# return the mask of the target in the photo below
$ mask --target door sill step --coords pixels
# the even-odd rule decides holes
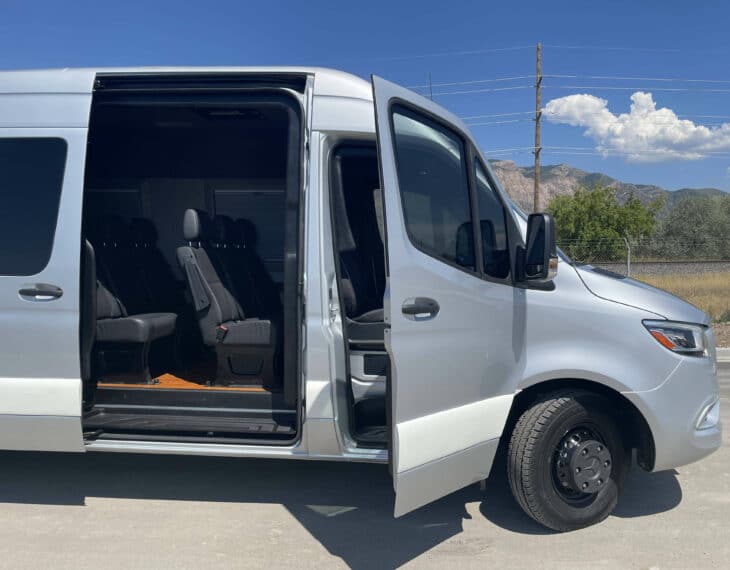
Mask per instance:
[[[206,436],[204,437],[227,436],[259,437],[278,438],[282,437],[291,438],[295,433],[295,418],[288,414],[282,417],[248,417],[237,415],[185,415],[165,413],[145,413],[102,410],[84,417],[84,432],[90,432],[90,438],[96,439],[111,434],[127,433],[172,435],[173,434]]]

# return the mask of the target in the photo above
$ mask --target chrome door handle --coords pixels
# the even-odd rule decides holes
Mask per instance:
[[[422,297],[415,298],[410,298],[405,300],[402,306],[402,312],[405,317],[411,320],[420,321],[433,319],[438,313],[440,309],[439,304],[433,299]]]
[[[60,287],[50,284],[39,283],[30,285],[29,285],[20,289],[19,292],[20,297],[25,300],[36,301],[51,301],[59,298],[63,295],[63,291]]]

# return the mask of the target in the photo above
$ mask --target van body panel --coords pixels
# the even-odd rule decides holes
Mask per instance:
[[[0,450],[33,451],[84,452],[85,450],[81,436],[80,417],[76,416],[63,416],[22,414],[16,415],[3,413],[0,417]]]
[[[662,318],[685,322],[711,325],[709,317],[700,309],[672,294],[642,282],[618,275],[613,275],[589,266],[581,266],[574,269],[588,289],[595,295],[600,298],[628,305],[652,312]]]
[[[438,458],[450,456],[483,443],[483,433],[501,433],[504,426],[503,418],[508,414],[512,403],[511,394],[486,399],[402,422],[395,426],[395,443],[402,441],[410,442],[408,446],[399,447],[399,458],[398,467],[403,472],[418,468]],[[454,433],[460,434],[459,438],[452,437]],[[485,474],[481,479],[487,478]]]
[[[525,290],[524,308],[525,348],[527,355],[523,372],[516,386],[520,390],[545,381],[559,379],[577,379],[597,382],[617,391],[653,389],[662,383],[683,358],[666,350],[649,335],[642,324],[643,319],[657,318],[651,312],[596,297],[585,287],[574,269],[566,262],[560,261],[554,291]]]
[[[721,444],[722,426],[719,421],[714,425],[702,429],[698,428],[702,413],[715,404],[719,406],[720,396],[714,359],[708,358],[686,358],[679,362],[670,375],[657,388],[644,391],[624,391],[623,395],[637,407],[644,417],[651,430],[655,448],[653,472],[682,466],[696,461],[715,451]]]
[[[58,416],[79,417],[79,403],[81,396],[81,384],[77,378],[34,378],[30,381],[27,377],[21,378],[15,378],[3,377],[0,381],[0,415],[6,415],[19,416],[23,415],[42,416]]]
[[[473,482],[487,477],[493,458],[483,450],[492,447],[502,434],[522,366],[524,349],[522,319],[515,319],[514,311],[519,310],[521,292],[506,284],[487,281],[421,251],[411,241],[406,226],[398,178],[398,160],[391,128],[391,104],[396,101],[437,120],[467,141],[471,141],[458,119],[432,102],[377,77],[372,77],[386,224],[388,278],[385,299],[385,342],[391,361],[390,377],[392,394],[392,461],[396,499],[395,514],[399,516]],[[431,319],[409,319],[400,311],[405,302],[413,297],[434,299],[441,308]],[[418,490],[412,487],[414,481],[430,481],[428,485],[416,484]]]
[[[472,447],[404,472],[399,475],[400,490],[397,491],[397,502],[395,512],[396,517],[407,513],[423,505],[423,497],[432,493],[435,484],[444,489],[449,488],[456,490],[481,480],[486,479],[499,447],[499,438],[479,443]],[[467,473],[475,474],[475,478],[465,477]]]
[[[27,276],[1,275],[0,281],[0,360],[2,367],[0,382],[0,424],[4,426],[0,440],[0,448],[60,451],[78,451],[83,450],[81,420],[82,397],[81,392],[79,334],[81,217],[87,128],[39,128],[0,129],[0,138],[62,138],[66,145],[65,165],[52,250],[47,264],[38,274]],[[39,284],[54,285],[62,290],[62,295],[55,299],[21,297],[19,291]],[[51,95],[36,98],[36,104],[26,108],[30,123],[35,108],[42,117],[41,107],[55,98]],[[81,116],[90,99],[84,95],[75,98],[76,115]],[[19,241],[6,247],[23,247],[23,242]]]
[[[313,129],[325,132],[374,132],[375,128],[372,110],[372,102],[363,99],[316,95],[314,99],[313,119]]]

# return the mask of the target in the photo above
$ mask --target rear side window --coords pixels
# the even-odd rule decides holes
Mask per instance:
[[[392,116],[398,180],[403,203],[405,222],[411,241],[424,252],[448,262],[469,269],[475,269],[475,261],[468,181],[464,143],[458,135],[439,124],[399,106],[394,106]]]
[[[58,138],[0,138],[0,244],[0,275],[33,276],[42,271],[50,259],[58,214],[67,150],[66,141]]]

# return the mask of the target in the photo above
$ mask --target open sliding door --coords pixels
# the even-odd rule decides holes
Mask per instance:
[[[81,426],[82,394],[79,323],[80,285],[81,218],[85,157],[93,72],[54,71],[8,74],[0,90],[0,294],[0,449],[67,451],[83,451]]]

